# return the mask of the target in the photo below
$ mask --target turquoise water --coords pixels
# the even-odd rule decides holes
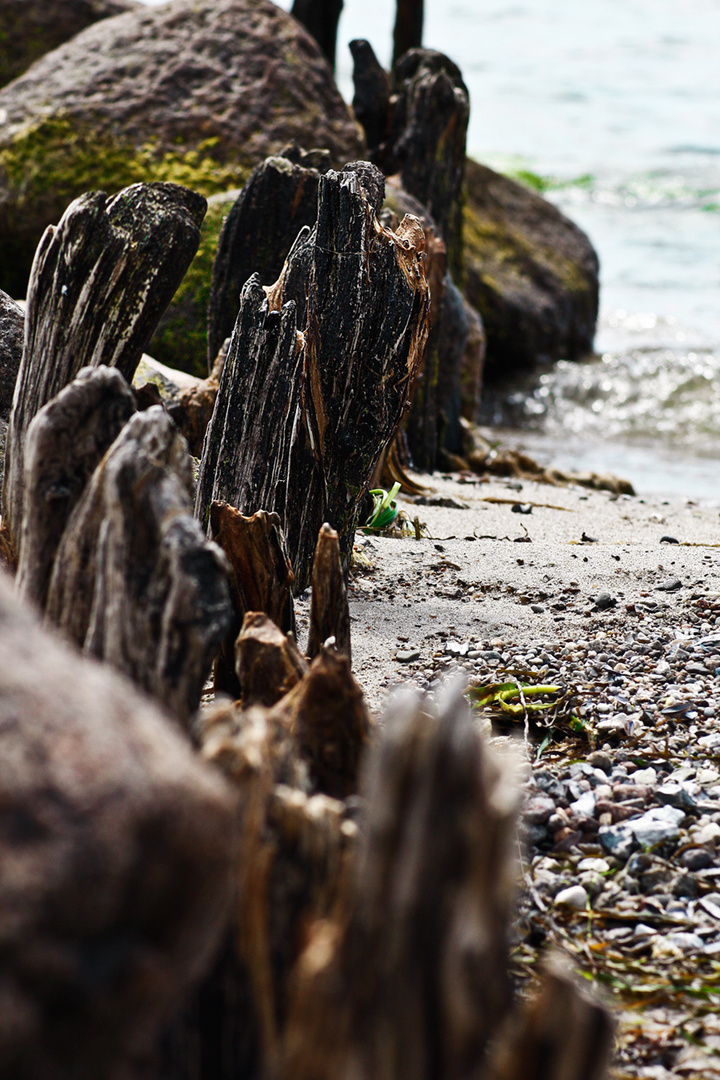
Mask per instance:
[[[715,473],[720,443],[720,124],[720,0],[507,0],[445,3],[426,0],[425,43],[448,53],[461,67],[472,97],[468,152],[494,167],[535,173],[548,196],[588,233],[601,259],[601,316],[596,341],[597,357],[585,364],[560,364],[485,404],[487,417],[507,425],[541,457],[563,463],[627,473],[640,491],[720,499]],[[352,98],[352,63],[346,43],[354,37],[368,37],[382,62],[389,63],[394,4],[376,0],[346,0],[338,37],[338,80],[345,97]]]

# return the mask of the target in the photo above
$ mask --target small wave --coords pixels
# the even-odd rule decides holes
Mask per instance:
[[[496,390],[488,394],[483,406],[484,422],[525,428],[555,436],[569,433],[601,441],[619,441],[644,445],[655,444],[700,456],[717,456],[720,445],[720,356],[711,351],[681,351],[670,348],[640,348],[617,354],[607,353],[580,363],[561,362],[508,391]]]

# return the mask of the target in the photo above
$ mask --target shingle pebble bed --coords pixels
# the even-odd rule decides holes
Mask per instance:
[[[534,513],[520,519],[500,485],[489,489],[497,506],[474,506],[458,484],[441,488],[445,518],[440,524],[424,506],[432,535],[417,543],[369,538],[359,543],[360,562],[351,585],[355,669],[375,709],[394,682],[405,681],[431,693],[450,672],[462,670],[471,684],[487,685],[517,679],[526,685],[551,684],[571,690],[574,715],[583,723],[584,733],[525,731],[524,718],[512,717],[494,733],[500,748],[510,740],[522,749],[523,808],[520,827],[523,879],[514,961],[519,979],[529,978],[540,950],[552,943],[571,953],[581,971],[606,991],[620,1020],[614,1077],[720,1077],[720,553],[716,552],[718,509],[702,515],[696,508],[630,500],[608,508],[608,497],[530,486]],[[615,516],[612,536],[606,527],[609,508]],[[302,627],[307,602],[297,607]]]

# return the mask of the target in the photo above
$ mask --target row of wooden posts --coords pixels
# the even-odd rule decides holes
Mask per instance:
[[[532,1000],[516,1001],[509,976],[517,795],[487,752],[456,686],[435,703],[409,695],[395,700],[378,735],[351,670],[350,624],[345,579],[363,495],[407,408],[429,333],[430,301],[423,229],[409,216],[393,231],[378,221],[385,178],[368,162],[318,176],[316,220],[300,227],[275,283],[250,275],[242,289],[195,477],[186,442],[163,406],[145,407],[130,385],[144,348],[197,249],[205,204],[194,192],[168,184],[135,185],[110,198],[94,192],[76,200],[38,248],[28,295],[24,343],[8,431],[2,499],[4,547],[16,565],[15,592],[85,657],[102,661],[154,698],[235,793],[226,843],[227,883],[203,901],[224,935],[211,966],[191,956],[183,980],[155,979],[156,1021],[148,1028],[146,995],[129,991],[122,1010],[110,1007],[121,967],[128,986],[147,985],[148,946],[138,961],[138,938],[161,956],[189,934],[180,881],[167,884],[168,926],[136,924],[130,936],[109,903],[103,940],[112,941],[113,962],[93,963],[93,994],[76,991],[89,945],[70,915],[54,929],[73,959],[65,971],[40,958],[32,983],[24,965],[21,982],[49,1018],[31,1052],[15,1046],[7,1076],[47,1080],[158,1077],[164,1080],[427,1080],[540,1080],[594,1080],[604,1074],[612,1030],[605,1010],[586,996],[557,959],[548,961]],[[293,589],[312,585],[311,631],[305,656],[294,641]],[[62,742],[73,729],[71,688],[59,696],[57,727],[42,737]],[[0,721],[7,712],[9,679],[32,719],[33,691],[0,673]],[[231,695],[199,714],[200,696],[213,663],[216,688]],[[147,851],[116,889],[154,875]],[[63,1041],[57,1019],[64,978],[69,986],[61,1009],[74,1037]],[[18,619],[2,585],[0,611]],[[40,631],[27,631],[28,649],[40,650]],[[221,920],[219,894],[226,886],[229,916]],[[189,995],[185,984],[200,968],[204,977]],[[0,648],[12,650],[0,616]],[[95,722],[101,735],[105,716],[100,698]]]

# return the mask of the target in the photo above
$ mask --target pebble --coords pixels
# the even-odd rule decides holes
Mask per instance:
[[[559,906],[567,906],[577,910],[585,910],[589,902],[589,896],[587,890],[581,885],[577,884],[564,889],[557,893],[554,899],[555,904]]]
[[[408,663],[420,659],[420,651],[416,649],[409,649],[405,650],[398,650],[395,655],[395,659],[399,662],[404,663]]]

